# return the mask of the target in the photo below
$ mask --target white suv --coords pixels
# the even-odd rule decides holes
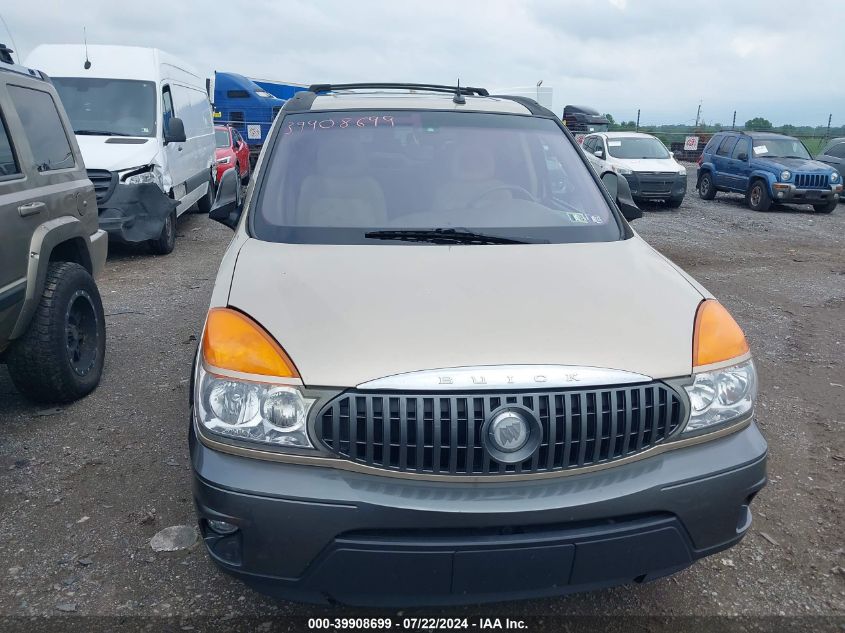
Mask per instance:
[[[686,169],[674,159],[673,155],[658,138],[647,134],[631,132],[606,132],[589,135],[583,139],[582,148],[588,159],[599,175],[611,172],[624,176],[627,180],[635,201],[662,199],[672,208],[678,208],[682,203],[686,192],[687,180]]]
[[[370,605],[409,605],[488,601],[550,595],[660,577],[737,543],[751,526],[750,501],[766,482],[766,443],[753,420],[756,375],[746,340],[731,316],[708,292],[633,233],[613,199],[558,118],[529,98],[489,96],[484,89],[398,84],[312,86],[288,101],[274,123],[241,210],[233,171],[225,172],[211,216],[236,230],[219,270],[193,374],[190,438],[196,506],[207,551],[218,565],[257,589],[290,599]],[[625,200],[625,181],[611,174],[605,180]]]

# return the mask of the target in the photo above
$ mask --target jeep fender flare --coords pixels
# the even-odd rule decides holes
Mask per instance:
[[[713,169],[711,163],[703,163],[699,168],[697,172],[696,189],[700,188],[701,178],[705,172],[710,173],[712,180],[713,176]],[[714,184],[715,187],[715,181]]]
[[[94,238],[84,224],[77,217],[65,216],[45,222],[37,227],[33,233],[30,244],[26,279],[27,283],[24,302],[14,327],[10,335],[10,339],[19,338],[26,330],[39,301],[53,251],[62,244],[72,244],[75,260],[93,275],[101,268],[105,258],[105,250],[101,248],[93,249]],[[96,241],[106,243],[100,237],[98,232]],[[92,250],[94,255],[96,261],[92,261]]]
[[[748,183],[746,191],[746,195],[749,193],[753,184],[757,180],[762,180],[765,184],[768,190],[768,193],[770,197],[774,198],[774,193],[771,186],[777,181],[774,175],[769,172],[761,170],[753,170],[748,178]]]

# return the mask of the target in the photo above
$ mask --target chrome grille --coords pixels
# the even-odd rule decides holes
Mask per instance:
[[[796,187],[802,189],[824,189],[829,187],[829,176],[826,174],[796,174],[795,179]]]
[[[100,206],[106,202],[111,196],[117,183],[117,173],[106,170],[88,169],[87,176],[92,182],[94,186],[97,204]]]
[[[617,460],[643,451],[665,441],[684,421],[686,414],[683,402],[676,392],[663,383],[654,383],[579,390],[483,393],[416,393],[347,391],[327,403],[315,416],[315,433],[320,442],[334,454],[352,461],[394,471],[458,475],[485,475],[563,471]],[[482,426],[492,411],[507,404],[519,404],[530,410],[542,427],[542,441],[531,457],[520,463],[504,464],[492,459],[482,441]]]

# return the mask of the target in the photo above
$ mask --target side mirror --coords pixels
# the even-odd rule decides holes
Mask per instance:
[[[242,204],[240,198],[240,181],[235,169],[229,169],[223,173],[217,188],[215,199],[209,214],[209,218],[223,224],[232,229],[236,228],[242,212]]]
[[[608,172],[601,177],[602,182],[609,193],[622,213],[623,217],[630,222],[643,216],[643,212],[636,204],[633,200],[627,179],[621,177],[614,173]]]
[[[164,140],[165,144],[177,142],[186,142],[186,136],[183,121],[177,117],[172,117],[169,121],[164,134]]]
[[[670,151],[669,153],[671,158],[674,158],[675,155],[673,151]]]
[[[595,156],[600,158],[604,158],[604,151],[600,149],[598,149],[593,152]]]
[[[744,162],[748,160],[748,154],[744,152],[742,152],[738,154],[737,159]]]

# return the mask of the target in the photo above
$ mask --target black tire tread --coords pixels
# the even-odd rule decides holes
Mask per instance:
[[[50,264],[39,303],[27,330],[23,336],[13,342],[5,357],[12,381],[21,393],[33,400],[44,402],[68,402],[78,399],[93,390],[99,382],[104,363],[105,333],[104,317],[101,299],[95,282],[86,269],[74,262],[55,262]],[[58,296],[63,286],[77,287],[85,283],[99,313],[101,326],[102,352],[89,380],[75,380],[69,371],[64,371],[63,358],[56,358],[57,350],[64,352],[64,309]]]

